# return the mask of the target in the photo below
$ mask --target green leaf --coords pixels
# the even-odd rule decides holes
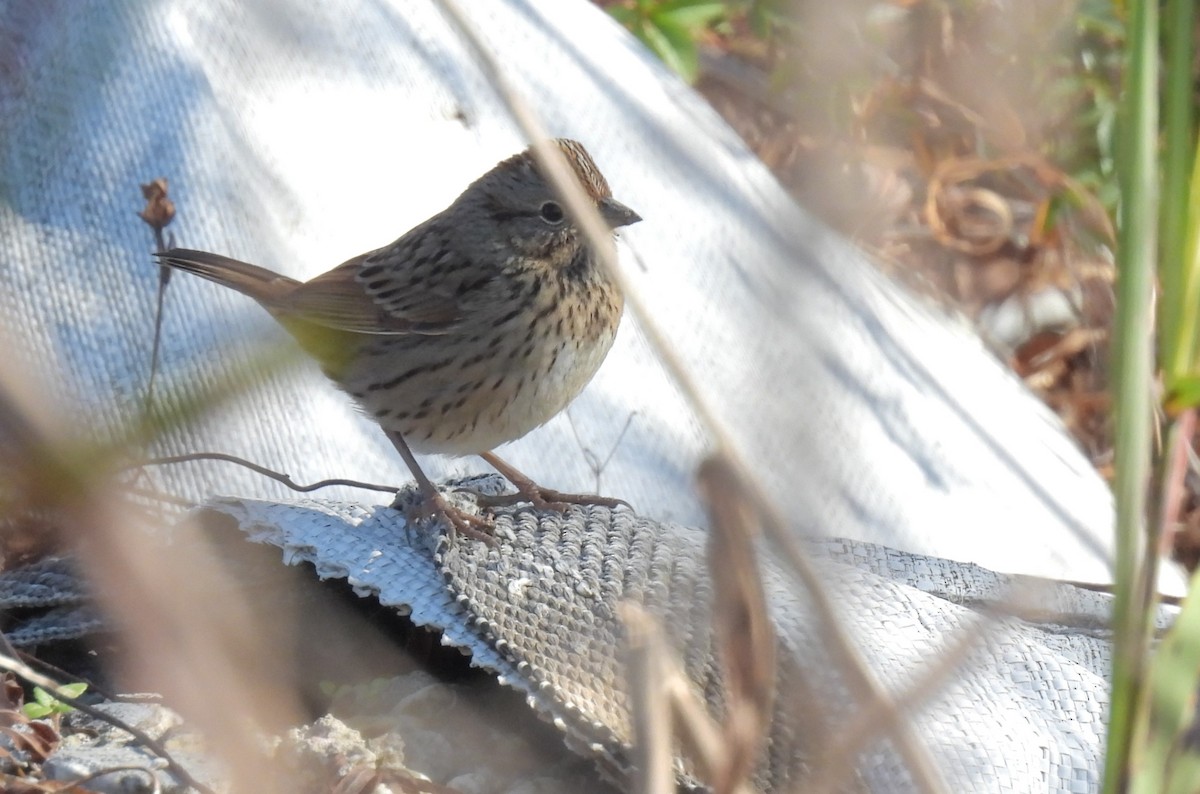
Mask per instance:
[[[1200,758],[1190,749],[1186,748],[1175,756],[1166,790],[1167,794],[1193,794],[1200,785]]]
[[[642,34],[640,37],[668,66],[690,82],[695,80],[699,69],[696,45],[689,31],[676,24],[671,18],[655,15],[641,27]]]
[[[626,28],[632,31],[640,18],[639,14],[634,10],[624,6],[610,6],[606,9],[609,15],[610,15]]]
[[[48,716],[53,713],[53,708],[50,706],[34,702],[36,703],[26,703],[22,709],[24,715],[30,719],[41,719]]]
[[[25,715],[31,719],[39,719],[57,713],[67,713],[75,710],[71,706],[57,699],[56,695],[72,698],[79,698],[87,689],[87,683],[78,682],[60,686],[53,695],[40,687],[35,686],[33,692],[34,702],[26,704],[23,708]]]
[[[771,12],[764,6],[760,4],[755,4],[748,15],[748,19],[751,30],[754,35],[764,40],[770,38],[772,31],[773,21]]]
[[[667,0],[657,7],[652,13],[653,17],[668,17],[676,24],[688,30],[693,31],[707,26],[727,15],[726,3],[712,0]]]
[[[1181,764],[1179,751],[1195,710],[1197,675],[1200,670],[1200,572],[1193,575],[1189,588],[1189,594],[1172,627],[1158,648],[1149,671],[1148,719],[1138,764],[1130,781],[1128,791],[1132,794],[1156,794],[1167,791],[1195,791],[1200,779],[1196,775],[1198,768],[1193,758]]]
[[[86,692],[88,685],[84,681],[62,685],[56,690],[56,694],[74,699],[78,698]]]
[[[1175,378],[1169,384],[1166,399],[1167,408],[1173,414],[1183,410],[1200,404],[1200,375],[1191,374]]]

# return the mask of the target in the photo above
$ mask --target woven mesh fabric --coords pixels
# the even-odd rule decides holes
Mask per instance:
[[[0,572],[0,615],[5,618],[3,628],[7,640],[17,648],[29,648],[48,642],[81,638],[109,628],[109,623],[91,602],[91,596],[73,560],[69,557],[51,556],[29,564]]]
[[[517,666],[539,707],[570,726],[568,732],[576,746],[603,745],[609,753],[632,742],[629,707],[622,689],[611,684],[623,675],[619,655],[622,633],[616,607],[625,598],[640,603],[661,619],[675,649],[688,649],[685,665],[692,678],[701,683],[698,692],[706,691],[715,674],[708,616],[711,604],[701,558],[680,552],[673,533],[686,531],[676,526],[665,536],[661,524],[636,517],[631,512],[579,507],[562,517],[526,511],[500,514],[497,527],[506,539],[493,549],[459,542],[445,543],[437,556],[449,588],[495,647]],[[692,530],[694,544],[704,543],[698,531]]]
[[[412,613],[415,622],[445,629],[448,642],[473,652],[474,663],[497,672],[502,681],[526,693],[533,708],[562,727],[572,748],[594,756],[613,774],[625,770],[630,732],[616,604],[627,597],[657,613],[695,688],[719,714],[720,684],[711,641],[711,588],[705,570],[703,534],[693,529],[640,519],[628,511],[574,510],[564,517],[525,510],[503,511],[498,521],[499,544],[492,546],[461,538],[451,542],[409,529],[396,511],[324,502],[283,504],[224,499],[209,506],[234,518],[253,538],[280,546],[286,561],[311,561],[323,575],[345,577],[363,591]],[[991,589],[973,584],[997,575],[950,561],[895,552],[849,541],[827,541],[810,546],[825,586],[834,595],[839,617],[885,687],[898,693],[963,631],[974,631],[980,640],[961,667],[947,674],[945,685],[913,715],[914,727],[954,791],[1068,791],[1099,785],[1109,641],[1091,630],[1106,610],[1103,596],[1054,584],[1040,617],[979,619],[981,614],[1004,606],[1017,582],[996,578]],[[827,650],[805,591],[769,557],[763,561],[763,577],[778,641],[777,706],[757,781],[764,791],[786,791],[807,764],[814,725],[832,731],[854,713],[847,682]],[[854,780],[869,791],[909,791],[908,769],[886,740],[860,755]],[[908,583],[915,577],[961,583],[941,592],[926,592]],[[863,557],[889,560],[872,571],[852,564]]]
[[[25,608],[77,605],[88,601],[90,597],[72,561],[67,557],[52,556],[43,558],[31,564],[6,570],[0,580],[0,607],[7,610]]]
[[[407,613],[416,624],[441,629],[446,643],[471,652],[473,663],[526,694],[531,708],[563,729],[567,743],[619,779],[628,771],[629,705],[623,688],[622,631],[614,609],[621,600],[634,600],[658,616],[698,695],[719,715],[722,686],[712,647],[711,598],[701,531],[639,518],[628,510],[576,509],[564,516],[509,509],[498,516],[496,546],[414,530],[393,509],[317,501],[293,503],[222,499],[206,508],[230,516],[253,541],[278,546],[286,563],[311,562],[320,577],[346,579],[360,594]],[[942,690],[914,716],[916,727],[950,782],[977,790],[1090,790],[1099,778],[1110,649],[1107,596],[1068,585],[1006,577],[975,566],[832,538],[809,544],[826,587],[833,593],[843,622],[882,683],[899,692],[962,631],[975,631],[980,640],[965,667],[948,673]],[[776,709],[757,780],[764,791],[786,790],[807,767],[812,735],[826,735],[854,713],[849,687],[828,652],[805,591],[767,555],[762,568],[778,642]],[[50,558],[0,575],[0,609],[19,616],[5,633],[18,648],[83,636],[106,628],[67,558]],[[877,743],[859,759],[856,782],[871,791],[906,791],[907,769],[886,743]],[[1023,615],[978,623],[979,613],[1008,609]]]

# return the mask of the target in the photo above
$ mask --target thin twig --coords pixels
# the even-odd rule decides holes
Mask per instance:
[[[595,492],[601,492],[601,479],[604,471],[615,455],[638,412],[633,410],[628,416],[624,425],[609,450],[605,458],[601,460],[591,448],[586,445],[580,435],[576,424],[569,408],[565,412],[568,423],[574,438],[595,478]]]
[[[166,178],[159,178],[141,186],[143,196],[148,203],[138,216],[153,229],[156,251],[160,253],[169,249],[162,230],[174,219],[175,207],[168,195],[168,183]],[[144,411],[148,413],[152,409],[155,383],[157,374],[165,298],[166,292],[173,270],[165,265],[160,265],[158,282],[154,332],[150,364],[150,370],[144,404]]]
[[[853,771],[853,763],[880,733],[881,725],[891,725],[896,713],[913,713],[942,690],[952,674],[964,666],[972,653],[980,647],[986,634],[998,627],[1001,616],[998,612],[980,616],[971,626],[961,629],[954,638],[930,657],[937,661],[922,668],[920,674],[905,687],[900,688],[892,703],[885,706],[879,702],[868,703],[854,714],[844,727],[831,737],[822,737],[818,752],[824,761],[805,782],[805,790],[814,792],[841,791],[846,779]]]
[[[11,643],[3,632],[0,632],[0,654],[13,657],[18,657],[19,652]]]
[[[630,790],[636,794],[669,794],[676,790],[673,762],[670,704],[662,685],[665,674],[662,655],[666,652],[656,640],[661,637],[662,627],[645,609],[633,602],[623,602],[617,606],[625,632],[626,675],[634,739],[633,760],[634,771]]]
[[[297,492],[305,493],[328,487],[343,486],[384,493],[396,493],[397,487],[342,478],[327,479],[304,485],[297,483],[288,475],[265,467],[234,455],[212,452],[200,452],[187,454],[146,459],[130,465],[126,469],[136,469],[149,466],[171,465],[202,460],[211,460],[234,463],[276,481]]]
[[[756,549],[759,527],[759,515],[725,459],[712,455],[699,466],[695,481],[711,521],[705,557],[713,587],[712,625],[717,642],[723,692],[722,728],[726,747],[724,763],[710,782],[716,792],[730,792],[750,779],[769,732],[775,698],[777,637],[768,611]]]
[[[762,499],[757,502],[763,512],[765,525],[776,547],[807,588],[821,622],[820,627],[826,645],[838,663],[838,669],[850,679],[851,687],[863,701],[862,707],[876,709],[885,716],[883,726],[921,789],[928,792],[945,792],[949,791],[927,747],[915,733],[910,720],[900,711],[894,698],[886,691],[838,621],[836,611],[828,594],[820,583],[815,568],[787,528],[782,516],[769,501]],[[755,496],[760,490],[755,482],[743,481],[743,485]]]
[[[175,496],[155,488],[146,488],[135,485],[124,485],[123,489],[125,493],[153,500],[185,509],[189,509],[195,506],[194,501]],[[166,514],[161,509],[151,509],[154,516],[158,518],[165,518]],[[143,469],[138,469],[140,475]]]
[[[46,670],[51,674],[71,683],[81,683],[86,685],[88,692],[99,696],[108,701],[118,701],[118,697],[106,691],[91,680],[67,671],[29,653],[13,649],[12,653],[5,652],[1,655],[7,655],[13,658],[19,658],[29,664],[35,665]]]

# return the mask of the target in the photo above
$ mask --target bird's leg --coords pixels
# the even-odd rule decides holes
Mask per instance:
[[[564,511],[571,505],[592,505],[614,508],[620,505],[632,508],[628,503],[621,499],[585,494],[566,493],[539,486],[530,478],[491,452],[484,452],[479,455],[506,479],[510,481],[517,490],[517,494],[499,495],[479,495],[479,503],[488,506],[501,506],[523,501],[528,502],[536,508]]]
[[[417,516],[409,516],[410,520],[425,518],[443,518],[449,527],[452,535],[456,532],[489,543],[495,542],[489,531],[493,525],[487,518],[471,514],[449,503],[432,482],[423,472],[404,439],[398,432],[385,431],[386,435],[390,439],[412,473],[422,493],[423,499]]]

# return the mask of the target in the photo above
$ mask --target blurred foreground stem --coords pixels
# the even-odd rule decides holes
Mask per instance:
[[[1122,202],[1118,246],[1118,280],[1117,311],[1113,337],[1114,375],[1116,538],[1116,589],[1114,607],[1114,651],[1104,791],[1113,794],[1123,790],[1139,708],[1149,635],[1148,568],[1153,555],[1147,554],[1149,529],[1146,520],[1152,434],[1152,290],[1157,252],[1157,174],[1156,147],[1158,128],[1158,0],[1130,0],[1129,5],[1129,48],[1122,103],[1119,175]]]

